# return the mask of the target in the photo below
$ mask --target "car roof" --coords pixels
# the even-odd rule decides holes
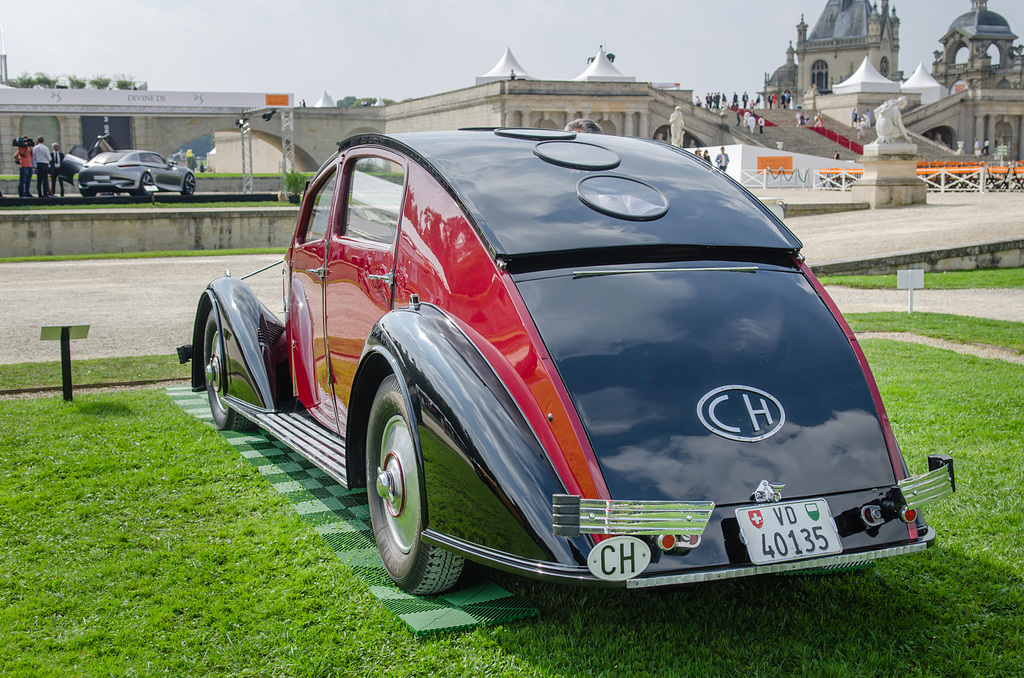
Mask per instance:
[[[627,137],[509,128],[351,137],[338,146],[341,151],[361,144],[382,145],[405,153],[437,177],[463,206],[494,253],[507,258],[595,248],[661,246],[764,248],[791,251],[800,250],[801,242],[748,191],[694,155],[660,142]]]

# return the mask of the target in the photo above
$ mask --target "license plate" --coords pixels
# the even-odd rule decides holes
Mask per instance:
[[[768,564],[841,553],[843,548],[826,502],[823,498],[783,503],[764,504],[752,507],[737,508],[735,512],[751,560],[755,565]]]
[[[100,181],[108,181],[110,180],[110,176],[108,175],[95,175],[93,180]]]

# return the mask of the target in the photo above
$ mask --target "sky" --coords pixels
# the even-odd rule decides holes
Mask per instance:
[[[766,76],[785,62],[787,45],[796,39],[796,26],[802,14],[812,29],[827,0],[594,0],[571,2],[528,0],[223,0],[36,0],[30,3],[0,0],[0,13],[10,77],[38,72],[83,77],[127,75],[162,91],[289,93],[311,105],[326,91],[337,100],[349,95],[403,100],[473,86],[476,77],[492,69],[508,46],[528,74],[541,79],[567,80],[579,75],[600,46],[616,56],[615,67],[642,82],[677,83],[699,95],[712,91],[756,92]],[[900,20],[900,67],[907,78],[921,61],[929,68],[939,41],[955,18],[971,9],[971,0],[909,0],[893,2]],[[989,9],[1003,15],[1018,34],[1024,31],[1024,1],[989,0]]]

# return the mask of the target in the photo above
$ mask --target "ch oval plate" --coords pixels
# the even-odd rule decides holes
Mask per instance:
[[[588,557],[588,568],[595,577],[608,581],[622,581],[634,578],[645,570],[651,562],[651,550],[645,542],[635,537],[625,536],[618,536],[606,539],[598,543],[591,551]]]
[[[727,385],[711,390],[700,399],[697,408],[698,419],[705,428],[715,434],[727,439],[743,442],[757,442],[768,438],[780,431],[786,420],[785,410],[779,400],[765,391],[753,387],[741,385]]]

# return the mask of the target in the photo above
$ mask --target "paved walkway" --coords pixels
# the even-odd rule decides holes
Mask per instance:
[[[89,338],[71,343],[72,359],[139,355],[173,354],[176,346],[190,342],[196,304],[207,283],[228,269],[238,277],[279,260],[277,255],[22,263],[0,264],[0,364],[59,359],[59,343],[38,340],[41,325],[91,324]],[[801,217],[787,222],[805,244],[804,252],[811,263],[839,259],[1024,236],[1024,194],[929,194],[928,206]],[[1024,290],[925,290],[915,292],[915,310],[974,316],[1024,322]],[[907,311],[907,292],[829,288],[842,312]],[[281,268],[274,268],[248,280],[262,300],[276,313],[282,313]],[[805,191],[766,192],[792,202],[846,199],[842,194]]]

